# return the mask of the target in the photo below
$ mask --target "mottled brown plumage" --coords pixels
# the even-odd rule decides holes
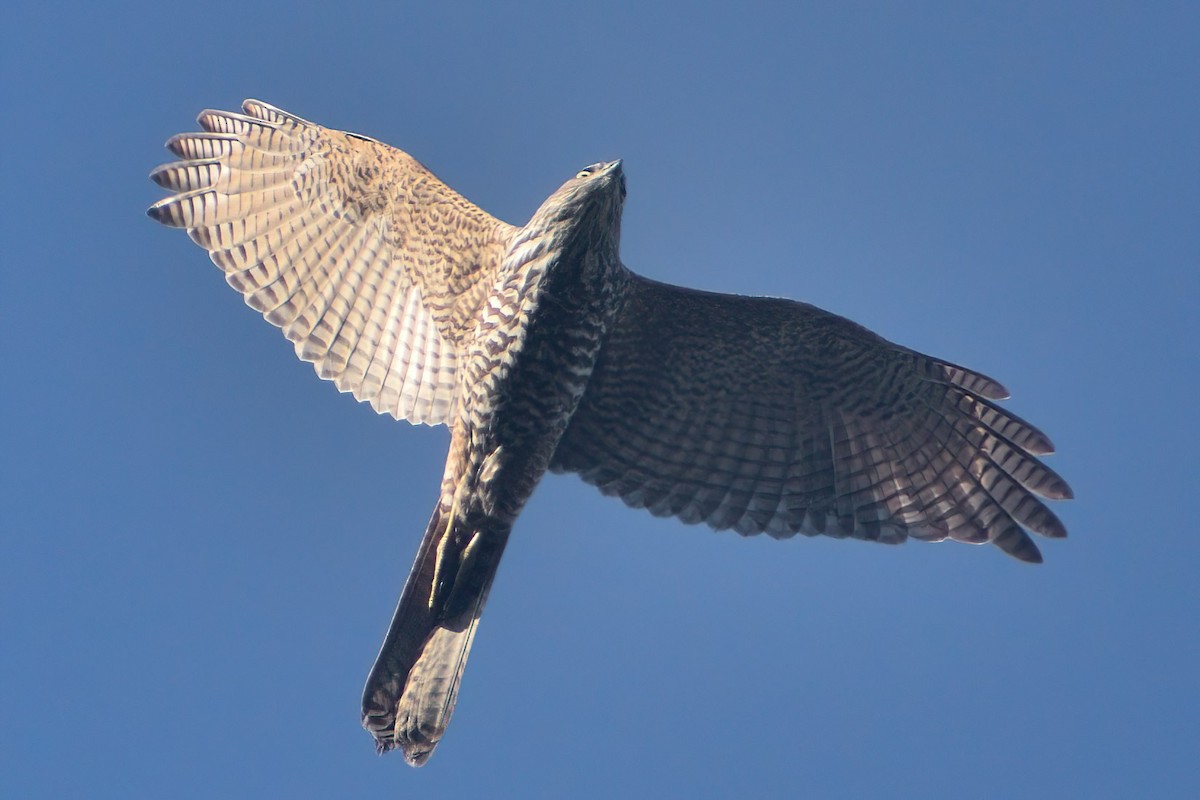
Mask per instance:
[[[803,303],[698,292],[642,279],[621,265],[618,247],[625,184],[620,162],[592,165],[567,182],[520,229],[496,220],[445,186],[407,154],[369,138],[325,129],[252,99],[241,114],[205,111],[198,119],[205,132],[175,136],[166,146],[183,160],[157,168],[150,177],[174,193],[149,209],[151,218],[188,230],[250,304],[280,329],[324,379],[399,420],[451,426],[451,442],[439,498],[388,633],[363,694],[363,722],[382,750],[400,747],[411,764],[424,764],[448,725],[472,637],[514,521],[546,469],[575,473],[635,508],[745,534],[823,534],[892,542],[913,538],[993,543],[1021,560],[1041,560],[1027,531],[1063,537],[1065,528],[1038,498],[1070,498],[1068,485],[1036,458],[1053,450],[1040,431],[996,405],[1008,392],[983,375],[890,343],[854,323]]]

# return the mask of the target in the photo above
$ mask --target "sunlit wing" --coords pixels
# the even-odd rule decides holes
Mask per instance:
[[[368,138],[323,128],[259,101],[246,100],[243,114],[205,110],[197,119],[204,132],[176,135],[166,146],[182,160],[158,167],[150,177],[173,194],[150,207],[149,216],[166,225],[184,228],[226,273],[226,280],[290,340],[300,358],[313,363],[318,374],[381,412],[418,423],[444,423],[455,404],[456,344],[465,336],[514,229],[490,216],[453,191],[404,152]]]

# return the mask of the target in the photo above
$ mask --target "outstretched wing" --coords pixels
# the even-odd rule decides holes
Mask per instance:
[[[406,153],[363,136],[326,129],[256,100],[246,100],[243,114],[204,110],[197,119],[205,132],[176,135],[166,146],[183,160],[156,168],[150,178],[175,193],[150,207],[148,215],[166,225],[184,228],[226,274],[227,281],[293,342],[300,358],[313,363],[319,375],[385,414],[432,425],[445,421],[454,405],[456,346],[467,331],[514,229],[490,216],[445,185]]]
[[[991,402],[1008,396],[1005,388],[985,376],[892,344],[850,321],[805,304],[782,300],[713,294],[661,284],[630,274],[625,303],[602,350],[583,398],[555,454],[551,469],[572,472],[634,507],[715,528],[785,537],[799,532],[897,542],[907,538],[992,542],[1023,561],[1040,561],[1040,553],[1023,528],[1048,536],[1066,536],[1062,523],[1034,495],[1057,499],[1072,497],[1068,484],[1034,457],[1052,452],[1051,442],[1040,431]]]

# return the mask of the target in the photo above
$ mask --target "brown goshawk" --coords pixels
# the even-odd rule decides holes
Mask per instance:
[[[204,132],[175,135],[166,145],[180,160],[154,169],[152,179],[173,193],[148,209],[153,220],[187,230],[241,294],[294,344],[296,353],[341,390],[400,420],[450,426],[451,441],[438,499],[363,697],[362,720],[382,751],[399,746],[411,764],[425,763],[449,723],[472,638],[514,521],[545,471],[572,472],[637,509],[744,534],[821,534],[896,543],[908,538],[992,543],[1022,561],[1041,561],[1028,532],[1061,538],[1065,527],[1038,498],[1071,498],[1068,484],[1036,458],[1053,449],[1046,435],[996,404],[1008,392],[989,377],[891,343],[850,321],[797,301],[698,292],[644,279],[622,265],[618,249],[625,185],[621,161],[593,164],[560,186],[521,228],[498,221],[453,191],[406,153],[370,138],[320,127],[262,102],[247,100],[241,114],[205,110],[198,118]]]

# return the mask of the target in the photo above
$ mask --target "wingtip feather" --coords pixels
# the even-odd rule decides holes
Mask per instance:
[[[1014,525],[991,541],[1006,553],[1015,558],[1026,563],[1037,564],[1043,563],[1043,557],[1038,547],[1024,530]]]

